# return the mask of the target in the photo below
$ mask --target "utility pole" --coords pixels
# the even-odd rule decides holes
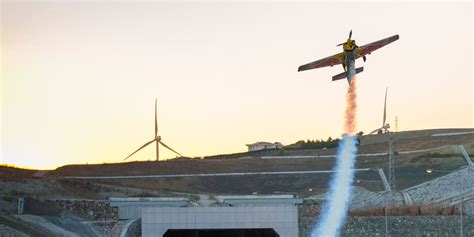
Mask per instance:
[[[460,212],[460,236],[462,237],[464,236],[463,223],[463,202],[464,196],[463,198],[464,190],[464,176],[462,175],[460,175],[461,187],[461,193]]]
[[[389,157],[388,168],[388,175],[390,190],[390,192],[387,192],[385,198],[385,228],[385,233],[386,237],[391,236],[389,235],[388,224],[388,214],[389,216],[388,210],[392,203],[391,203],[393,199],[393,195],[395,191],[396,187],[395,180],[395,166],[394,162],[393,145],[393,139],[391,136],[389,139],[389,149],[388,153]],[[390,200],[388,200],[389,198],[390,196]]]
[[[395,175],[395,170],[393,146],[393,137],[389,138],[389,175],[388,175],[390,187],[392,192],[394,192],[396,188]]]
[[[385,228],[385,236],[388,237],[389,237],[388,230],[388,212],[387,214],[388,210],[387,211],[388,207],[388,204],[387,206],[388,200],[388,192],[385,196],[385,206],[384,210]]]

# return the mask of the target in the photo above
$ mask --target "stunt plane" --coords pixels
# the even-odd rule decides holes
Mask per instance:
[[[349,84],[351,84],[351,80],[354,75],[363,71],[363,67],[355,68],[355,60],[362,57],[364,62],[366,61],[366,55],[382,47],[399,39],[399,35],[396,35],[377,41],[361,46],[360,47],[356,45],[355,40],[351,40],[352,33],[352,29],[349,34],[349,37],[345,43],[338,44],[337,46],[343,46],[343,52],[306,64],[302,65],[298,68],[298,71],[302,71],[324,67],[331,66],[331,67],[338,64],[343,64],[344,72],[336,75],[332,77],[333,81],[342,79],[347,78]]]

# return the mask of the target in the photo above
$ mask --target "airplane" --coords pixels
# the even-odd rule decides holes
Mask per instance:
[[[349,85],[351,84],[351,80],[354,75],[359,73],[363,71],[363,67],[355,68],[355,60],[362,57],[364,62],[366,61],[366,55],[370,54],[374,51],[382,47],[399,39],[399,35],[396,35],[377,41],[361,46],[357,46],[355,40],[351,40],[352,33],[352,29],[349,34],[349,37],[345,43],[338,44],[337,46],[343,46],[343,52],[306,64],[302,65],[298,68],[298,71],[302,71],[324,67],[331,66],[331,67],[338,64],[343,64],[344,72],[336,75],[332,77],[332,81],[338,80],[342,79],[347,78]]]

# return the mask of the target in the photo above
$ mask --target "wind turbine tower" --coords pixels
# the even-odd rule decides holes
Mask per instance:
[[[389,131],[390,126],[387,122],[386,124],[386,109],[387,95],[388,87],[387,87],[385,92],[384,109],[383,116],[383,120],[382,127],[378,128],[373,131],[369,133],[369,135],[377,133],[388,133]]]
[[[398,126],[398,124],[399,120],[397,115],[395,118],[395,131],[398,132],[399,131]]]

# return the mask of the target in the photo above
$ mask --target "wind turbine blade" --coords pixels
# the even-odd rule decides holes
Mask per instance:
[[[377,132],[383,128],[382,126],[382,128],[378,128],[368,134],[369,135],[375,134]]]
[[[136,153],[140,150],[152,143],[156,141],[156,139],[154,139],[146,143],[131,154],[124,159],[125,160],[126,160],[131,156]]]
[[[388,88],[387,86],[385,94],[384,109],[383,122],[382,127],[384,127],[386,122],[386,108],[387,94]]]
[[[160,144],[167,148],[168,149],[182,157],[184,155],[182,155],[168,146],[167,145],[160,141]]]
[[[157,117],[157,100],[155,97],[155,138],[158,134],[158,130]]]
[[[350,30],[349,37],[350,40],[352,35],[352,30]]]

